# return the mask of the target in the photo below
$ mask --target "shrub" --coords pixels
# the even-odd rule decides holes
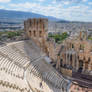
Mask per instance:
[[[12,38],[12,37],[16,36],[16,33],[14,32],[8,32],[7,35],[8,33],[8,38]]]
[[[21,34],[21,32],[17,32],[19,31],[15,32],[7,32],[8,36],[8,38],[12,38],[16,36],[20,36]]]
[[[56,43],[60,43],[68,37],[68,36],[67,32],[65,32],[61,34],[53,34],[55,35],[49,34],[48,37],[54,38]]]

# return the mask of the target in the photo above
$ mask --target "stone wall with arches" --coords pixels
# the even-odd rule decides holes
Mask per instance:
[[[60,55],[60,57],[63,58],[62,67],[76,71],[78,71],[84,73],[91,74],[92,76],[92,43],[85,39],[79,39],[82,37],[77,37],[77,39],[73,37],[71,38],[69,38],[65,40],[61,46],[65,47],[61,50]],[[58,65],[58,62],[57,63]]]

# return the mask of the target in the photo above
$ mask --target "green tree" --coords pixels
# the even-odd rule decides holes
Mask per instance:
[[[8,33],[8,38],[14,38],[12,37],[16,36],[16,32],[8,32],[7,35]]]
[[[61,34],[53,34],[55,35],[49,34],[48,37],[54,38],[56,43],[60,43],[68,37],[68,36],[67,32],[65,32]]]

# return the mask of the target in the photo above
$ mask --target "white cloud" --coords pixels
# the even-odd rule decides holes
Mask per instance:
[[[15,4],[11,4],[9,5],[11,9],[17,10],[21,10],[26,11],[37,13],[49,16],[53,16],[56,17],[55,13],[56,14],[57,13],[58,15],[58,12],[62,12],[60,10],[62,6],[61,5],[61,4],[56,5],[58,6],[54,5],[49,5],[47,6],[35,3],[33,3],[29,2],[31,3],[27,2],[25,3]]]
[[[92,2],[88,2],[89,5],[92,5]]]
[[[82,0],[83,2],[87,2],[89,0]]]
[[[14,4],[10,4],[10,6],[16,8],[16,9],[20,7],[20,8],[27,9],[32,8],[30,7],[35,7],[36,5],[37,4],[33,3],[32,4],[28,2],[24,3]]]
[[[46,0],[39,0],[37,1],[43,2]]]
[[[9,4],[10,9],[14,10],[27,11],[37,13],[48,16],[52,16],[63,19],[70,20],[83,20],[84,22],[85,18],[87,22],[87,19],[90,21],[92,21],[91,19],[92,19],[91,15],[92,17],[92,12],[90,8],[91,7],[89,7],[85,5],[81,4],[74,6],[69,6],[65,8],[64,5],[66,4],[62,3],[64,4],[60,3],[56,4],[58,3],[52,4],[54,3],[46,5],[45,5],[38,3],[34,2],[36,3],[31,2],[27,2],[25,3],[13,4]]]
[[[71,3],[68,1],[62,2],[66,5],[69,5]]]
[[[52,4],[56,4],[57,2],[54,0],[52,2]]]
[[[0,3],[6,3],[12,1],[10,0],[0,0]]]
[[[4,9],[5,7],[4,6],[0,6],[0,9]]]
[[[70,4],[75,3],[79,4],[80,3],[87,2],[89,0],[55,0],[55,1],[63,3],[62,2],[68,3],[72,3]]]

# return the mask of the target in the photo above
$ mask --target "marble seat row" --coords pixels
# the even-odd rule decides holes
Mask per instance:
[[[23,68],[18,67],[15,63],[14,65],[14,62],[10,61],[8,58],[1,55],[0,56],[0,70],[5,70],[5,71],[10,73],[11,74],[19,77],[20,78],[24,77],[23,76],[23,70],[24,72]]]
[[[28,59],[32,60],[34,60],[32,59],[36,57],[33,55],[33,50],[31,50],[27,48],[28,50],[32,52],[31,54],[30,52],[30,56],[32,57],[28,57],[27,54],[27,52],[25,48],[24,50],[24,45],[18,44],[14,44],[16,45],[12,45],[12,49],[13,47],[15,51],[17,48],[17,52],[21,54],[20,55],[26,58],[30,58]],[[33,56],[34,56],[35,57],[33,57]]]
[[[12,49],[16,51],[16,49],[18,53],[25,58],[26,58],[26,57],[30,59],[30,61],[34,60],[36,58],[41,56],[42,54],[41,52],[40,54],[40,49],[33,43],[35,42],[27,41],[20,41],[18,44],[18,42],[14,44],[10,47],[14,48]],[[29,44],[30,43],[32,44]]]
[[[27,62],[29,63],[30,61],[29,59],[29,62],[27,58],[23,57],[22,58],[22,54],[21,56],[20,53],[16,51],[12,48],[11,47],[10,45],[5,45],[7,46],[0,47],[0,91],[4,92],[2,91],[5,90],[3,91],[7,90],[11,92],[13,91],[14,92],[31,92],[26,80],[24,77],[24,71],[25,73],[23,66],[24,68],[24,66]]]
[[[18,43],[14,42],[16,43],[5,45],[7,46],[0,47],[0,56],[1,54],[0,59],[0,64],[1,62],[0,67],[1,69],[5,69],[4,68],[9,70],[9,71],[13,73],[13,72],[17,75],[21,77],[23,76],[23,69],[22,69],[25,65],[30,63],[31,61],[29,58],[29,57],[33,59],[34,60],[35,59],[39,56],[39,54],[37,54],[38,56],[36,56],[35,57],[36,51],[37,50],[30,48],[29,44],[26,43],[28,42],[22,41],[20,42],[16,42]],[[29,48],[28,49],[29,52],[27,53],[25,49],[25,48]],[[36,70],[35,68],[35,72],[38,72]]]
[[[57,74],[59,73],[56,74],[56,71],[52,68],[50,68],[48,64],[42,59],[36,62],[35,61],[31,63],[30,67],[31,66],[29,69],[30,73],[32,73],[32,72],[36,74],[40,74],[43,80],[48,83],[54,86],[55,88],[60,89],[62,88],[63,83],[66,83],[66,86],[68,82],[61,76],[60,78]]]
[[[22,66],[21,67],[25,66],[27,63],[30,63],[30,59],[29,61],[28,58],[23,57],[22,58],[20,54],[12,49],[11,48],[10,46],[5,46],[1,48],[0,49],[0,54],[3,54],[4,56],[9,58],[10,59],[14,62],[20,63],[18,64]]]
[[[1,61],[0,61],[1,65],[0,65],[0,80],[2,80],[8,82],[9,84],[14,84],[14,85],[17,85],[20,89],[23,89],[26,88],[26,86],[28,86],[28,84],[25,82],[25,79],[24,79],[24,70],[16,65],[15,64],[11,63],[7,60],[7,64],[1,63]],[[10,66],[11,66],[11,64],[12,64],[12,66],[13,68],[11,69],[11,67]],[[9,65],[8,64],[9,63]],[[3,64],[3,65],[2,64]],[[8,66],[7,65],[8,65]],[[10,65],[10,66],[9,65]],[[10,67],[10,68],[9,67]],[[6,84],[5,85],[6,85]],[[10,87],[10,86],[9,86]]]
[[[34,86],[36,85],[40,85],[38,80],[42,81],[55,91],[52,92],[63,92],[65,91],[60,91],[65,88],[66,88],[68,82],[60,75],[59,74],[50,64],[48,64],[44,57],[43,57],[41,52],[40,50],[33,41],[18,41],[20,42],[16,42],[9,44],[5,45],[7,46],[0,47],[0,80],[2,80],[6,83],[5,84],[1,82],[1,85],[3,85],[7,86],[8,84],[12,84],[16,87],[14,87],[16,89],[20,88],[21,89],[20,92],[24,92],[23,88],[24,90],[26,87],[27,91],[29,88],[29,84],[28,84],[29,82],[31,87],[34,83],[31,83],[30,82],[30,81],[33,82],[33,80],[34,80],[35,84]],[[30,76],[30,74],[33,74],[33,76]],[[38,88],[42,90],[44,90],[39,87]],[[37,82],[35,81],[36,79],[37,81]],[[35,76],[36,78],[33,77]],[[32,81],[31,79],[33,79]],[[63,86],[64,84],[64,88]],[[8,86],[10,87],[12,86]],[[12,87],[13,89],[13,85]],[[19,92],[18,90],[17,92]]]
[[[36,69],[35,66],[31,65],[30,65],[29,69],[30,73],[32,73],[36,76],[40,78],[41,78],[41,73],[37,72],[40,71]]]
[[[13,89],[13,91],[16,90],[15,92],[30,92],[30,90],[26,88],[22,88],[15,84],[11,83],[10,83],[7,81],[0,80],[0,86],[2,86],[9,90]],[[1,89],[0,88],[0,90],[1,90]]]
[[[15,44],[11,46],[12,49],[20,54],[22,58],[23,57],[24,59],[24,57],[28,60],[31,58],[27,56],[29,55],[26,55],[25,51],[23,47],[24,45],[19,44]],[[19,45],[19,46],[18,47],[18,45]]]
[[[6,72],[2,71],[0,71],[0,80],[8,81],[9,83],[18,85],[20,88],[26,88],[24,87],[28,84],[26,84],[24,79],[14,76],[13,76],[10,74]],[[6,78],[6,76],[7,76],[7,77]]]
[[[44,86],[43,85],[47,84],[50,89],[51,90],[53,90],[49,92],[65,92],[61,90],[63,89],[53,86],[55,85],[51,83],[47,80],[43,79],[42,80],[38,78],[36,78],[34,78],[38,76],[35,76],[32,72],[31,74],[31,78],[34,79],[35,79],[35,80],[36,82],[32,85],[35,85],[37,89],[42,90],[44,89]],[[39,84],[42,83],[41,85]],[[43,92],[45,91],[40,91]],[[37,82],[36,80],[37,79]],[[38,85],[37,86],[37,84],[38,84]],[[47,89],[47,88],[46,87],[46,89]],[[47,92],[48,92],[48,91],[47,90]]]

